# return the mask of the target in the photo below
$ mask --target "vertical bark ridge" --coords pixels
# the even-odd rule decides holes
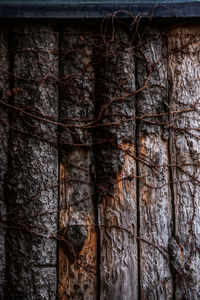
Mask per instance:
[[[97,96],[96,94],[98,112],[102,113],[96,131],[96,142],[101,142],[105,141],[105,143],[96,147],[96,169],[99,199],[101,235],[101,299],[131,299],[137,299],[137,242],[136,238],[137,233],[136,194],[135,138],[135,99],[134,95],[135,87],[135,71],[133,50],[130,44],[129,36],[126,30],[119,28],[115,28],[115,36],[107,40],[99,43],[99,49],[97,49],[98,69],[96,73],[97,79]],[[107,32],[105,36],[107,38]]]
[[[8,111],[6,105],[5,107],[1,102],[0,107],[0,135],[1,139],[0,144],[0,212],[1,216],[0,227],[0,297],[2,300],[5,296],[6,288],[6,234],[5,219],[7,208],[6,210],[5,185],[5,177],[7,172],[8,162],[8,146],[9,138],[8,115]],[[0,29],[0,90],[0,100],[8,102],[8,97],[7,93],[9,89],[9,76],[7,72],[9,71],[9,58],[8,39],[7,30],[1,26]]]
[[[183,113],[171,115],[170,121],[171,125],[171,138],[170,143],[173,171],[176,217],[176,236],[171,242],[171,253],[174,263],[177,280],[176,299],[196,299],[200,298],[200,275],[199,271],[200,267],[200,224],[199,195],[200,191],[199,186],[199,152],[200,146],[199,137],[199,95],[200,89],[199,74],[199,47],[200,29],[199,25],[189,25],[179,26],[171,30],[168,35],[168,68],[170,84],[170,107],[171,111],[179,111]],[[184,111],[190,109],[192,111]]]
[[[140,237],[159,247],[157,248],[142,241],[140,242],[141,277],[141,295],[142,299],[172,299],[172,282],[171,273],[169,267],[168,244],[171,233],[171,197],[169,185],[168,164],[168,132],[165,126],[159,125],[155,122],[164,123],[168,121],[163,117],[151,117],[152,114],[166,113],[168,96],[167,85],[168,87],[167,74],[167,59],[165,58],[167,53],[167,46],[161,30],[151,25],[146,31],[142,44],[137,61],[137,80],[140,88],[143,87],[148,77],[149,79],[144,90],[137,95],[137,117],[146,116],[139,122],[138,135],[138,155],[145,163],[139,161],[138,164],[140,177],[139,182]]]
[[[56,241],[51,238],[57,230],[57,190],[58,186],[57,169],[57,150],[55,146],[57,141],[56,126],[27,115],[27,113],[53,118],[56,122],[58,110],[58,95],[56,81],[58,70],[58,39],[57,32],[49,25],[42,26],[29,24],[16,26],[13,35],[12,51],[14,56],[13,66],[14,88],[11,92],[13,109],[12,110],[9,150],[9,166],[7,183],[8,223],[9,227],[7,240],[8,254],[8,286],[7,293],[10,298],[29,299],[48,298],[46,299],[56,299]],[[14,107],[24,109],[20,113]]]
[[[84,127],[94,119],[94,71],[92,63],[93,48],[92,43],[92,37],[87,28],[81,29],[67,27],[62,30],[61,37],[61,79],[60,120],[65,124],[71,125],[71,127],[63,127],[60,138],[62,143],[61,180],[61,189],[60,193],[61,197],[60,218],[61,236],[63,240],[60,245],[59,264],[59,299],[96,299],[97,295],[97,239],[96,220],[94,200],[94,188],[92,180],[94,176],[94,161],[93,152],[91,147],[93,130]],[[83,127],[72,127],[79,125]]]

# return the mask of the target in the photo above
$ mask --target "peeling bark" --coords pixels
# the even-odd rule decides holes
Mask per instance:
[[[194,108],[194,111],[171,116],[172,131],[171,132],[171,152],[173,172],[176,220],[176,239],[174,242],[179,250],[176,251],[179,255],[175,262],[181,266],[176,270],[177,276],[177,286],[176,295],[177,299],[200,299],[200,231],[200,212],[199,208],[200,204],[199,169],[199,151],[200,147],[199,120],[199,105],[200,83],[199,78],[200,74],[199,59],[200,29],[199,25],[178,26],[169,32],[168,37],[168,55],[169,77],[171,89],[170,92],[170,111],[183,110],[189,108]]]
[[[117,28],[115,37],[101,48],[99,52],[101,64],[97,73],[99,85],[97,88],[98,112],[105,108],[102,115],[101,124],[106,124],[115,123],[114,125],[102,127],[97,129],[96,136],[97,142],[107,139],[106,143],[97,147],[96,152],[96,157],[99,210],[101,250],[100,257],[101,299],[137,299],[137,241],[135,237],[137,232],[136,191],[136,184],[135,149],[134,144],[135,140],[135,99],[134,95],[135,85],[135,71],[133,50],[130,45],[130,41],[127,32]],[[133,119],[126,122],[125,119]]]
[[[142,241],[140,244],[141,274],[141,295],[142,299],[172,299],[173,292],[172,283],[172,278],[169,267],[169,257],[167,253],[169,237],[171,236],[171,196],[169,186],[168,159],[168,131],[166,126],[150,124],[147,122],[167,122],[166,117],[153,117],[147,116],[144,121],[140,121],[138,125],[138,135],[137,139],[138,147],[138,156],[147,163],[138,162],[140,180],[139,187],[140,227],[140,237],[159,247],[160,251],[154,247]],[[162,34],[162,30],[151,26],[149,30],[146,30],[142,46],[137,65],[137,77],[139,88],[144,86],[145,82],[150,74],[147,86],[137,97],[137,110],[138,116],[157,114],[167,112],[168,97],[167,66],[167,46],[165,38]]]
[[[5,178],[7,171],[7,167],[8,161],[7,159],[8,149],[9,129],[7,124],[8,122],[8,112],[6,107],[0,104],[0,138],[1,136],[0,145],[0,214],[3,222],[6,218],[2,217],[6,215],[6,210],[5,187]],[[9,71],[9,64],[8,45],[8,41],[7,30],[1,26],[0,31],[0,42],[1,40],[0,47],[0,99],[3,99],[4,101],[8,101],[7,93],[9,89],[9,77],[7,72]],[[3,299],[5,295],[6,287],[6,233],[5,224],[0,222],[0,298]]]
[[[7,193],[8,213],[9,211],[8,222],[9,227],[8,236],[8,281],[7,293],[11,299],[55,299],[56,287],[56,242],[50,237],[57,231],[58,177],[58,157],[57,150],[52,143],[57,142],[56,126],[28,117],[24,114],[13,111],[11,117],[11,126],[19,130],[12,129],[10,134],[9,155],[9,167]],[[13,36],[13,60],[14,90],[12,104],[30,111],[56,117],[58,110],[58,94],[57,87],[52,82],[57,77],[58,67],[58,34],[49,26],[23,25],[16,26]],[[51,143],[43,141],[39,138],[51,139]],[[18,131],[24,131],[29,134],[23,134]]]
[[[77,144],[84,145],[92,143],[92,131],[83,127],[63,127],[61,130],[62,155],[60,169],[60,175],[61,184],[60,195],[60,220],[61,238],[64,240],[60,243],[59,254],[59,299],[96,299],[97,287],[97,276],[96,272],[97,266],[97,235],[95,223],[94,188],[92,182],[94,171],[94,161],[92,148],[88,146],[78,148]],[[93,53],[91,40],[88,40],[87,28],[84,32],[68,27],[61,32],[61,81],[62,83],[60,105],[60,118],[63,123],[84,125],[94,118],[94,106],[93,102],[94,92],[94,72],[92,64],[92,55]]]

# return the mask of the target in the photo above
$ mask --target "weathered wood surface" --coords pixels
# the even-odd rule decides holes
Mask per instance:
[[[58,94],[57,87],[52,82],[52,77],[56,78],[58,70],[58,35],[51,26],[23,25],[15,26],[12,43],[13,65],[13,94],[12,105],[26,109],[24,113],[19,113],[13,108],[10,126],[19,130],[12,129],[10,134],[9,153],[9,168],[7,190],[7,204],[9,215],[8,223],[9,227],[7,242],[7,250],[8,254],[7,261],[7,281],[7,299],[55,299],[57,277],[56,272],[56,266],[57,254],[56,241],[50,238],[57,229],[58,181],[58,157],[57,150],[53,144],[44,141],[39,138],[50,139],[55,143],[57,139],[55,126],[31,117],[27,117],[26,112],[46,115],[56,117],[58,110]],[[23,131],[29,134],[24,134],[18,131]]]
[[[8,154],[8,141],[9,137],[8,118],[8,111],[6,107],[0,104],[0,135],[1,139],[0,144],[0,214],[3,219],[2,221],[5,220],[6,211],[5,186],[5,177],[7,172]],[[7,72],[9,71],[9,64],[8,43],[8,39],[7,30],[1,26],[0,31],[0,100],[8,101],[7,93],[9,89],[9,77]],[[0,223],[0,299],[4,299],[6,288],[6,251],[6,232],[5,223]]]
[[[171,131],[170,149],[173,169],[175,207],[176,221],[175,219],[176,231],[176,240],[174,240],[174,244],[176,255],[175,260],[177,268],[176,299],[200,299],[200,214],[199,205],[200,207],[199,166],[200,136],[199,132],[200,112],[199,108],[200,86],[200,71],[199,60],[200,38],[200,25],[187,25],[177,27],[168,33],[168,46],[169,50],[168,59],[168,68],[170,84],[170,110],[175,111],[181,111],[190,108],[195,110],[175,115],[171,115],[170,121],[173,127]]]
[[[133,49],[131,48],[129,37],[125,30],[118,29],[113,39],[99,49],[99,53],[100,65],[97,74],[99,85],[97,93],[98,107],[98,112],[102,111],[101,124],[108,124],[108,126],[97,128],[97,142],[107,140],[107,142],[97,147],[96,152],[96,173],[98,188],[100,235],[100,299],[137,299],[137,241],[135,237],[137,233],[136,185],[135,143],[135,98],[134,94],[135,88],[135,70]],[[126,119],[132,119],[126,122]]]
[[[60,222],[61,236],[64,241],[60,243],[59,252],[59,299],[96,299],[97,291],[97,234],[95,224],[96,222],[94,200],[94,187],[92,183],[94,172],[94,160],[91,146],[78,147],[77,144],[84,145],[92,143],[92,131],[81,126],[87,123],[94,118],[94,70],[92,64],[92,44],[88,37],[87,29],[83,30],[67,27],[61,31],[61,55],[60,59],[61,83],[60,114],[60,121],[66,124],[72,125],[72,127],[61,127],[61,142],[63,145],[61,153],[60,178],[61,185],[60,202]],[[73,127],[73,125],[80,125],[80,127]]]
[[[97,37],[92,36],[86,27],[75,26],[62,28],[59,42],[57,31],[52,26],[31,24],[18,26],[14,30],[11,49],[9,50],[6,29],[0,28],[0,91],[5,102],[0,108],[0,129],[1,138],[0,149],[0,203],[1,215],[8,212],[8,228],[0,227],[0,298],[5,299],[62,299],[200,299],[200,259],[199,160],[199,93],[200,89],[199,72],[200,25],[177,26],[168,32],[168,51],[162,28],[152,26],[145,34],[135,63],[135,46],[126,29],[115,28],[113,36],[109,40],[109,34],[97,45]],[[32,117],[35,113],[39,116],[52,116],[51,121],[59,120],[60,127]],[[148,76],[151,72],[146,88],[135,95],[135,89],[143,86]],[[60,241],[58,254],[56,242],[53,237],[57,230]],[[10,114],[8,119],[6,104],[9,95]],[[57,140],[61,158],[58,164]],[[58,175],[60,171],[60,191],[58,185]],[[15,105],[26,111],[15,110]],[[5,125],[9,118],[11,128]],[[12,76],[8,77],[9,65]],[[99,117],[99,122],[92,122]],[[166,115],[154,116],[161,113]]]
[[[171,197],[169,182],[170,181],[168,169],[168,129],[164,126],[155,123],[162,123],[167,121],[166,117],[155,117],[155,115],[167,112],[168,95],[167,66],[167,46],[166,39],[161,30],[154,26],[149,27],[151,28],[146,29],[138,54],[137,67],[137,81],[140,89],[146,84],[145,89],[137,95],[137,116],[143,118],[143,120],[139,119],[137,131],[138,156],[142,160],[138,162],[139,174],[139,188],[138,192],[139,196],[140,228],[140,237],[151,243],[151,245],[143,241],[140,242],[140,269],[141,295],[142,299],[172,299],[173,292],[172,283],[172,275],[170,271],[169,261],[169,257],[166,251],[168,251],[168,242],[172,232],[171,223],[172,222]]]

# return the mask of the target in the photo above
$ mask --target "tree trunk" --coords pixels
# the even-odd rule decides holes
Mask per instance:
[[[166,117],[154,116],[167,112],[166,109],[168,101],[167,76],[167,45],[166,40],[162,33],[161,29],[151,26],[145,33],[142,42],[141,50],[138,54],[137,73],[137,78],[140,89],[146,84],[146,88],[137,95],[137,116],[142,119],[138,123],[137,133],[138,155],[140,159],[138,163],[139,173],[139,191],[140,231],[140,238],[144,239],[148,242],[141,241],[140,246],[140,266],[141,292],[142,299],[172,299],[172,280],[170,271],[168,249],[168,242],[171,235],[171,224],[172,220],[171,207],[171,196],[169,183],[170,179],[168,169],[168,131],[166,126],[157,124],[167,122]]]
[[[105,143],[97,147],[96,152],[96,173],[98,188],[99,223],[100,229],[100,277],[101,283],[100,287],[101,299],[123,299],[125,294],[127,299],[137,299],[137,220],[136,197],[136,174],[135,151],[135,73],[134,54],[128,34],[123,30],[117,29],[116,34],[113,39],[108,41],[99,49],[100,65],[97,74],[97,81],[99,84],[97,91],[98,109],[98,115],[102,112],[101,120],[100,124],[104,126],[97,128],[96,138],[98,143],[106,139]]]
[[[170,93],[170,110],[183,112],[176,115],[171,115],[171,121],[172,128],[170,140],[170,148],[173,170],[175,212],[176,218],[175,222],[176,232],[176,238],[173,243],[176,254],[175,258],[177,283],[176,296],[177,299],[200,299],[200,293],[200,212],[199,208],[200,204],[199,196],[200,192],[199,181],[199,151],[200,147],[199,118],[199,102],[200,84],[199,77],[200,73],[199,62],[199,49],[200,25],[190,25],[186,26],[180,26],[170,31],[168,35],[169,61],[169,76],[171,88]],[[184,111],[189,109],[191,111]]]
[[[58,110],[58,90],[54,83],[58,70],[58,36],[51,26],[24,25],[15,27],[13,35],[13,67],[14,85],[12,105],[19,108],[24,109],[24,113],[13,109],[11,120],[11,128],[9,150],[9,175],[7,188],[8,222],[9,226],[8,239],[8,283],[7,292],[9,297],[13,299],[55,299],[56,291],[56,265],[57,253],[56,241],[51,238],[57,229],[58,181],[58,153],[55,147],[57,140],[56,127],[33,117],[27,116],[26,112],[38,115],[44,114],[56,118]]]
[[[62,122],[60,141],[62,145],[60,171],[61,188],[60,211],[60,225],[61,239],[59,255],[59,299],[96,299],[97,287],[97,262],[96,258],[97,248],[97,234],[95,225],[96,221],[94,201],[94,187],[92,181],[94,174],[94,161],[92,148],[90,144],[92,143],[92,130],[85,128],[87,124],[94,118],[94,72],[92,62],[92,44],[86,29],[82,31],[67,27],[61,31],[61,55],[60,59],[61,77],[60,121]]]

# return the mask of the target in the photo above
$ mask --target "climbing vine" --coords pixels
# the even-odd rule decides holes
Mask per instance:
[[[1,235],[2,275],[1,296],[31,299],[84,299],[119,297],[120,284],[126,286],[128,280],[130,284],[126,291],[128,299],[156,299],[161,298],[196,299],[200,296],[199,273],[199,131],[199,25],[191,24],[160,25],[139,15],[134,18],[127,12],[127,18],[118,18],[119,12],[107,15],[101,23],[68,25],[64,24],[34,24],[2,25],[0,31],[2,41],[0,45],[0,84],[1,92],[0,107],[2,167],[1,172]]]

